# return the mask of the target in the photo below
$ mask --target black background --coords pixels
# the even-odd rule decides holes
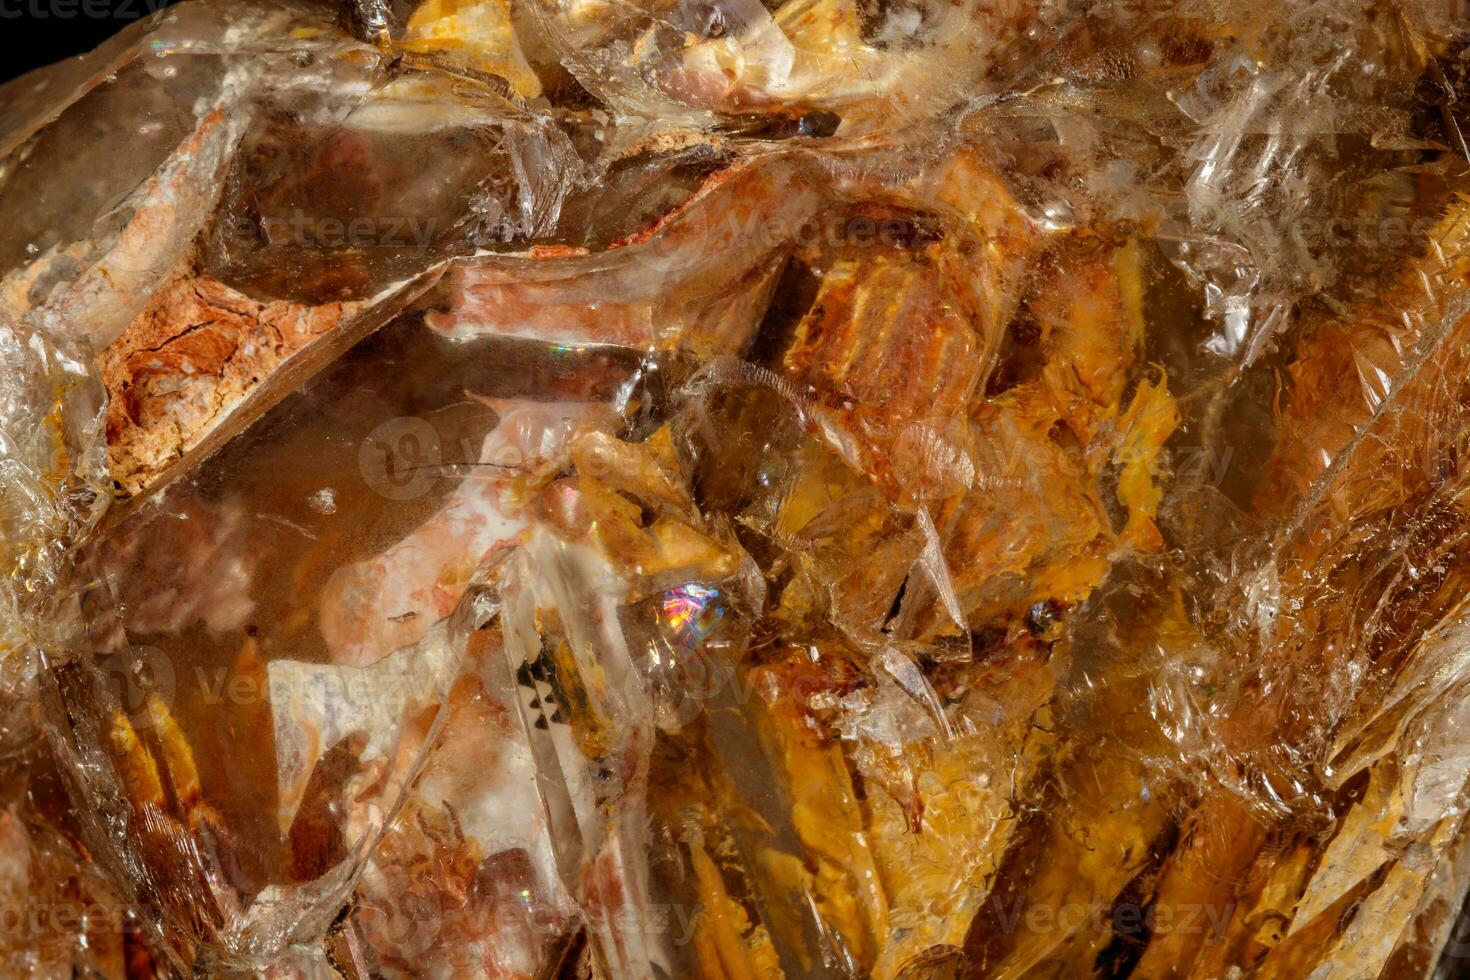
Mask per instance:
[[[7,81],[37,67],[90,51],[110,36],[167,5],[173,0],[0,0],[0,82]]]

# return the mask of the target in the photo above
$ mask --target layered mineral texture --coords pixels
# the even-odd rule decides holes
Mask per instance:
[[[1449,978],[1470,963],[1470,651],[1470,20],[1449,0],[410,0],[183,0],[82,57],[0,86],[0,971],[4,976],[692,980],[1050,978]]]

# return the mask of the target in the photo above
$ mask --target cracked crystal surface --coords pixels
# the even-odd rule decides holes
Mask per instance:
[[[753,0],[357,0],[186,0],[83,57],[0,86],[0,970],[6,976],[388,978],[1446,977],[1463,967],[1470,767],[1465,454],[1470,423],[1470,161],[1465,142],[1466,24],[1454,3]]]

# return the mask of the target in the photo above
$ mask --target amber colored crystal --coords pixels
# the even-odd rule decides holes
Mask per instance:
[[[48,977],[653,978],[1451,977],[1466,961],[1470,524],[1462,481],[1470,440],[1470,178],[1464,12],[1438,0],[1272,2],[581,0],[185,0],[82,58],[0,85],[0,880],[0,975]]]

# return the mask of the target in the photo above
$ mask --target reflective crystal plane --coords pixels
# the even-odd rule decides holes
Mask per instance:
[[[1359,0],[1099,3],[871,0],[357,0],[185,0],[81,57],[0,86],[0,962],[3,976],[346,978],[697,978],[1450,977],[1466,963],[1470,531],[1463,481],[1470,428],[1470,37],[1454,3]]]

